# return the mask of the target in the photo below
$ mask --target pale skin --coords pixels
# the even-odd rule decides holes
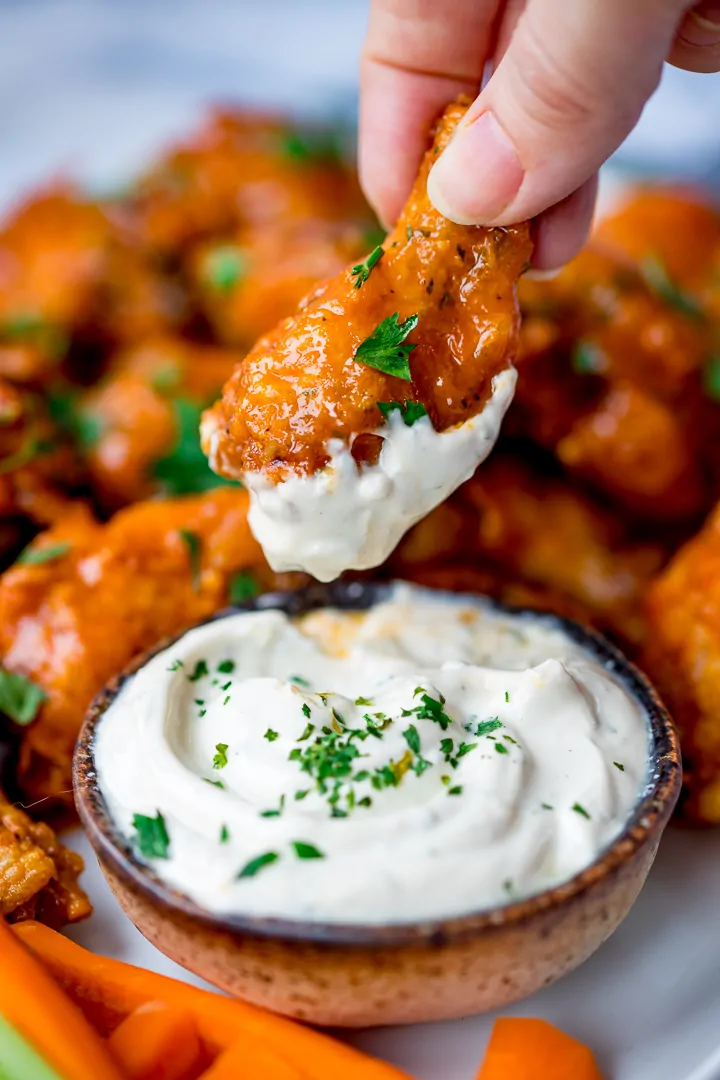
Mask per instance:
[[[577,253],[588,234],[595,202],[598,170],[632,130],[659,81],[664,62],[695,72],[720,71],[720,0],[692,4],[682,0],[371,0],[370,19],[362,58],[359,159],[361,179],[368,198],[385,224],[393,224],[411,187],[426,143],[428,125],[446,103],[462,92],[476,97],[453,141],[430,173],[427,192],[440,213],[461,224],[509,225],[532,217],[535,221],[535,267],[541,271],[559,267]],[[493,74],[479,89],[488,64]]]

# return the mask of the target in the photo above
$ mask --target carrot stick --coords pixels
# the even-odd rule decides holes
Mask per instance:
[[[92,954],[40,923],[24,922],[13,925],[13,930],[41,961],[52,976],[101,1031],[110,1031],[129,1013],[145,1002],[161,1000],[193,1012],[202,1043],[212,1052],[218,1053],[234,1044],[244,1034],[266,1043],[291,1064],[298,1064],[306,1070],[309,1080],[411,1080],[405,1072],[315,1030],[242,1001],[223,997],[121,962]]]
[[[603,1080],[590,1048],[543,1020],[528,1018],[507,1018],[496,1021],[477,1080],[577,1080]]]
[[[202,1075],[202,1080],[308,1080],[308,1073],[289,1063],[269,1047],[259,1042],[243,1038],[242,1041],[230,1048],[217,1058],[209,1070]]]
[[[103,1044],[82,1014],[13,933],[6,922],[0,917],[0,1015],[27,1040],[64,1080],[120,1080],[120,1074]]]
[[[162,1002],[149,1002],[132,1011],[109,1036],[108,1047],[129,1080],[192,1080],[200,1071],[203,1053],[194,1016],[190,1011]]]
[[[4,1018],[0,1015],[0,1077],[4,1080],[28,1080],[31,1076],[33,1080],[62,1080],[59,1076],[30,1045]]]

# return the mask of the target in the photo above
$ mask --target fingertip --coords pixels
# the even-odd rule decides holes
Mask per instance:
[[[572,194],[540,215],[533,223],[533,234],[534,250],[532,260],[533,271],[544,275],[558,270],[578,254],[587,240],[592,224],[597,197],[598,179],[596,174]]]

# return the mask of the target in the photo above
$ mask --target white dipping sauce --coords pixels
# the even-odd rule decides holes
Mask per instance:
[[[528,618],[502,616],[452,596],[397,584],[391,599],[362,614],[325,610],[292,621],[276,610],[234,615],[191,631],[129,679],[98,725],[95,748],[98,783],[121,833],[137,844],[134,815],[163,819],[168,841],[165,857],[148,858],[159,876],[210,911],[341,922],[405,922],[467,913],[530,895],[568,879],[588,865],[622,829],[646,781],[647,729],[645,713],[611,674],[561,632]]]
[[[383,446],[376,464],[359,468],[343,440],[330,440],[327,448],[331,460],[325,468],[311,475],[292,474],[275,484],[262,472],[243,472],[239,477],[250,492],[249,525],[274,572],[303,570],[323,582],[334,580],[347,569],[365,570],[382,564],[408,529],[435,508],[472,475],[493,448],[514,392],[517,372],[509,368],[493,378],[491,396],[477,416],[446,431],[436,432],[427,416],[408,427],[396,410],[389,415],[388,422],[374,433],[383,438]],[[216,439],[210,426],[203,431],[213,466]]]

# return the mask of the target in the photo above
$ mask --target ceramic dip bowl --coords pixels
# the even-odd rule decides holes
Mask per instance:
[[[114,895],[140,931],[166,955],[225,991],[281,1013],[318,1024],[354,1027],[452,1018],[500,1007],[526,996],[574,969],[595,951],[626,917],[644,882],[679,793],[681,778],[680,751],[672,722],[648,681],[611,645],[595,633],[563,618],[527,611],[512,611],[477,596],[452,597],[490,612],[560,632],[612,675],[633,699],[646,719],[648,755],[645,785],[620,832],[584,870],[562,884],[520,900],[456,916],[412,922],[362,923],[212,913],[168,884],[137,853],[111,815],[98,783],[95,759],[96,738],[108,708],[135,673],[174,641],[166,640],[128,666],[94,699],[82,727],[74,763],[75,798],[80,816]],[[361,612],[390,597],[392,585],[344,582],[295,592],[268,594],[216,615],[211,624],[245,611],[276,609],[295,617],[326,607]]]

